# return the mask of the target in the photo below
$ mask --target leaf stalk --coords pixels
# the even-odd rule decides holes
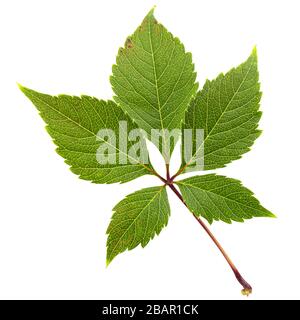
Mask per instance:
[[[233,272],[238,282],[242,285],[243,289],[241,291],[242,294],[248,296],[252,293],[252,288],[250,284],[243,278],[237,268],[223,248],[220,243],[212,233],[210,230],[202,220],[199,216],[198,218],[192,211],[193,216],[209,236],[211,239],[215,244],[229,265]],[[166,186],[167,184],[170,188],[176,195],[185,206],[189,209],[183,198],[181,194],[176,188],[173,183],[173,180],[174,176],[170,178],[170,176],[168,177],[166,181]]]

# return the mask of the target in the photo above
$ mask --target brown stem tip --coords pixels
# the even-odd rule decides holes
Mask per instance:
[[[238,281],[243,287],[243,289],[241,291],[242,295],[249,296],[252,292],[252,288],[250,284],[245,280],[237,270],[233,270],[234,273],[236,278]]]

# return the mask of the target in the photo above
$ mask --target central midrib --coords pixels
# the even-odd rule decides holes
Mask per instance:
[[[77,126],[88,132],[97,138],[98,138],[104,142],[111,146],[116,150],[121,153],[127,156],[133,160],[135,161],[137,160],[133,158],[128,154],[124,153],[123,151],[119,149],[115,146],[106,141],[105,140],[98,137],[97,136],[94,132],[83,126],[79,123],[78,123],[63,113],[57,109],[54,108],[49,104],[45,101],[38,97],[34,97],[36,98],[40,101],[45,104],[51,109],[58,113],[62,116],[69,120],[69,121],[73,123]],[[141,165],[147,169],[148,171],[152,172],[152,171],[149,167],[144,164],[140,162],[137,162],[137,164]]]
[[[244,77],[236,91],[234,93],[230,100],[214,125],[206,137],[203,141],[200,146],[196,151],[194,155],[189,162],[185,164],[182,170],[183,171],[184,171],[186,167],[190,165],[192,161],[194,161],[195,158],[198,152],[199,151],[210,136],[214,129],[217,125],[222,117],[226,112],[229,106],[233,100],[243,84],[249,73],[251,68],[252,68],[253,62],[252,62],[247,71],[247,72]],[[207,117],[206,120],[207,122]]]
[[[242,203],[239,202],[233,199],[227,198],[224,196],[220,194],[213,192],[213,191],[201,188],[201,187],[186,183],[181,182],[177,182],[177,184],[180,184],[185,186],[189,186],[189,187],[197,189],[205,193],[214,194],[212,195],[217,195],[219,197],[224,199],[225,200],[231,201],[239,205],[239,206],[243,206],[252,209],[252,210],[255,209],[262,212],[264,211],[257,208],[254,208],[246,204]]]
[[[149,207],[149,206],[154,200],[162,191],[165,186],[162,186],[153,197],[147,204],[139,213],[133,220],[131,224],[128,226],[123,234],[119,239],[115,245],[112,251],[111,252],[110,257],[113,254],[116,248],[120,241],[132,226],[141,215],[144,211],[145,209]]]
[[[151,31],[151,27],[150,20],[148,20],[149,38],[151,53],[152,60],[154,72],[154,78],[156,90],[157,100],[158,105],[158,109],[160,120],[161,128],[163,132],[162,131],[163,147],[162,152],[167,145],[166,144],[166,140],[164,127],[161,110],[161,105],[158,88],[158,81],[156,68],[156,64],[155,60],[153,47],[152,40]]]

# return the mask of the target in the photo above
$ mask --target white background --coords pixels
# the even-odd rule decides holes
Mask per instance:
[[[95,185],[77,178],[54,151],[55,147],[44,128],[44,124],[33,106],[17,88],[16,82],[45,93],[55,94],[64,93],[78,95],[83,93],[106,99],[111,98],[112,94],[108,78],[118,49],[135,29],[152,6],[156,4],[156,16],[174,35],[178,36],[193,55],[200,85],[245,60],[256,43],[258,50],[260,77],[263,92],[261,129],[264,133],[256,142],[251,152],[218,172],[242,180],[245,186],[253,190],[263,204],[277,215],[278,219],[254,219],[241,224],[214,223],[211,228],[247,280],[252,284],[254,291],[250,299],[300,299],[300,271],[299,148],[300,36],[299,1],[268,1],[254,0],[244,1],[188,0],[66,1],[0,0],[0,111],[1,148],[0,201],[0,299],[57,299],[242,299],[239,285],[219,252],[191,215],[174,196],[170,194],[172,214],[167,228],[144,249],[139,248],[118,256],[109,267],[105,268],[105,232],[110,219],[112,207],[126,195],[140,188],[155,185],[160,182],[153,177],[142,177],[125,185]],[[156,155],[154,162],[162,168],[161,158]]]

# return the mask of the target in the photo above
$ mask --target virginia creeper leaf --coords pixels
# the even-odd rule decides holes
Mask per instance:
[[[180,130],[184,115],[186,110],[191,99],[196,93],[198,86],[195,82],[196,76],[190,53],[186,53],[183,44],[169,33],[164,26],[157,22],[152,9],[131,37],[127,38],[124,48],[119,50],[116,62],[112,69],[113,73],[110,80],[114,91],[116,95],[114,99],[131,118],[150,136],[152,129],[162,130],[162,134],[159,143],[154,142],[161,151],[168,145],[168,138],[165,129],[171,130],[176,128]],[[168,161],[167,157],[162,151],[166,161]],[[171,143],[171,153],[174,145]]]
[[[211,81],[207,80],[203,88],[192,101],[185,116],[185,121],[182,129],[193,129],[196,136],[195,130],[201,127],[204,131],[204,142],[196,146],[195,138],[193,144],[193,150],[189,159],[184,159],[183,153],[185,145],[183,140],[182,147],[182,172],[193,171],[193,165],[198,156],[203,157],[203,170],[209,170],[222,167],[234,160],[241,158],[241,155],[249,151],[256,138],[260,135],[261,131],[257,129],[261,114],[259,110],[259,104],[261,96],[260,85],[258,81],[257,58],[255,47],[248,59],[238,67],[232,69],[224,75],[220,74],[215,80]],[[204,144],[204,149],[201,154],[197,153]]]
[[[260,205],[259,201],[254,197],[252,191],[244,187],[239,180],[234,179],[223,176],[212,174],[208,174],[209,175],[196,176],[176,182],[189,209],[197,216],[202,216],[211,224],[215,220],[221,220],[227,223],[231,223],[231,221],[243,222],[245,219],[249,219],[253,217],[275,217],[272,213]]]
[[[47,125],[46,128],[55,143],[58,147],[56,151],[63,157],[73,173],[77,174],[82,179],[89,180],[95,183],[105,183],[126,182],[141,176],[152,172],[151,165],[146,165],[140,161],[139,157],[132,155],[126,153],[119,148],[119,139],[116,133],[116,144],[112,144],[104,138],[97,136],[99,129],[108,129],[113,130],[117,133],[119,126],[119,121],[127,121],[128,131],[137,128],[125,113],[112,101],[105,101],[84,95],[80,97],[70,96],[65,95],[53,96],[37,92],[33,90],[20,86],[20,88],[36,107]],[[105,145],[110,148],[113,156],[115,156],[117,163],[113,164],[109,163],[105,164],[101,164],[97,161],[96,154],[100,144]],[[126,164],[118,164],[118,159],[121,154],[127,158]],[[128,149],[135,144],[132,142],[128,141]]]
[[[170,213],[170,209],[165,186],[160,186],[143,189],[129,195],[115,206],[113,210],[114,212],[111,222],[107,230],[108,237],[107,242],[107,264],[109,264],[118,254],[124,252],[126,249],[131,250],[140,244],[144,248],[154,236],[159,234],[163,227],[167,225],[168,220]]]
[[[261,134],[258,125],[261,115],[259,105],[261,96],[257,63],[257,56],[255,47],[247,60],[237,67],[211,81],[207,80],[202,90],[197,93],[198,85],[191,54],[186,52],[182,43],[157,22],[151,10],[137,29],[126,41],[124,47],[119,50],[110,80],[115,96],[115,102],[99,100],[85,95],[78,97],[64,95],[54,96],[43,94],[21,86],[20,88],[36,107],[45,121],[47,130],[57,146],[57,152],[63,157],[71,170],[81,178],[96,183],[126,182],[146,174],[153,174],[164,182],[163,186],[143,189],[128,195],[114,207],[112,218],[107,230],[107,265],[119,254],[140,245],[144,247],[167,225],[170,214],[170,209],[166,189],[167,185],[198,219],[203,228],[208,231],[200,217],[204,217],[210,224],[217,219],[228,223],[235,221],[242,222],[253,217],[275,217],[272,213],[263,207],[250,190],[244,187],[239,180],[213,174],[196,176],[179,181],[173,180],[182,173],[202,169],[207,170],[221,168],[249,151],[255,140]],[[145,144],[145,133],[159,149],[168,164],[176,141],[170,138],[173,129],[182,130],[182,163],[179,171],[171,178],[168,165],[165,178],[159,175],[151,165]],[[218,241],[210,234],[231,267],[237,279],[243,287],[242,293],[248,295],[253,290],[227,256]],[[101,163],[98,157],[100,148],[103,155],[114,161]],[[188,143],[185,137],[185,129],[193,132],[194,139]],[[130,139],[133,128],[139,132],[139,141]],[[99,136],[99,129],[106,129],[109,137]],[[200,128],[203,141],[198,145],[197,132]],[[153,130],[161,138],[153,140]],[[126,130],[119,125],[126,122]],[[179,186],[180,192],[173,185]]]

